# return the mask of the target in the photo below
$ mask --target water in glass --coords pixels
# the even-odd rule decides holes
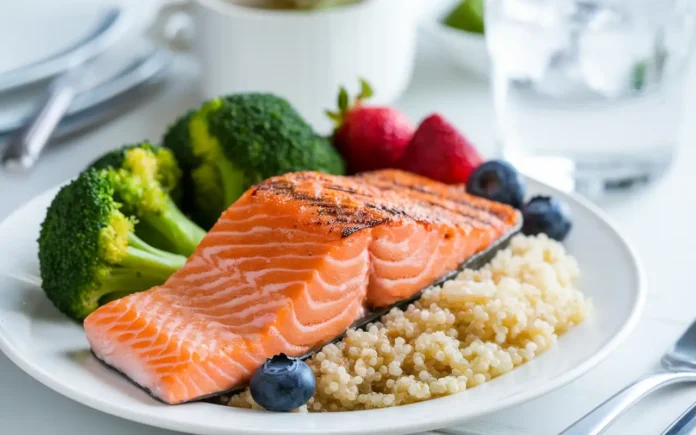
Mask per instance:
[[[696,28],[691,0],[486,0],[486,39],[493,66],[492,80],[501,153],[526,172],[566,188],[575,189],[590,195],[603,193],[606,188],[624,187],[659,176],[670,164],[680,131],[685,76]]]

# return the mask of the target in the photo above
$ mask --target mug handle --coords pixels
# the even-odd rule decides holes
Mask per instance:
[[[174,51],[182,52],[187,51],[191,48],[194,30],[191,15],[192,0],[178,0],[180,1],[169,2],[160,7],[156,14],[155,18],[147,33],[156,44]]]

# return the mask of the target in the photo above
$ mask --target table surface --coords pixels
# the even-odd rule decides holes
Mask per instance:
[[[687,326],[696,313],[696,275],[689,268],[696,236],[692,229],[696,206],[693,190],[696,185],[696,125],[687,119],[678,155],[673,168],[665,177],[641,191],[613,198],[600,204],[633,244],[645,264],[649,285],[648,304],[644,315],[630,338],[604,362],[579,380],[546,396],[445,431],[453,434],[552,435],[558,432],[626,384],[657,367],[660,356]],[[78,138],[53,146],[45,154],[34,171],[28,174],[8,174],[0,171],[0,219],[37,194],[76,174],[90,161],[104,151],[122,143],[148,138],[158,139],[169,122],[197,101],[195,65],[189,60],[180,59],[166,88],[130,112]],[[101,413],[62,397],[30,378],[0,353],[0,434],[50,433],[56,435],[88,434],[117,435],[151,434],[162,435],[175,433],[133,423]],[[397,104],[414,122],[436,110],[450,119],[489,155],[493,150],[493,114],[489,91],[486,84],[460,71],[427,42],[421,42],[415,74],[410,89]],[[607,433],[612,434],[658,434],[696,398],[696,387],[667,388],[649,397],[638,404]],[[694,98],[688,98],[687,113],[693,113]],[[696,91],[696,79],[687,91],[691,97]]]

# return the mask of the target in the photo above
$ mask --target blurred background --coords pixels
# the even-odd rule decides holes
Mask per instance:
[[[335,107],[339,86],[345,86],[351,95],[358,93],[359,77],[367,80],[375,92],[369,104],[397,106],[415,126],[430,113],[440,113],[487,157],[503,156],[523,171],[565,190],[575,190],[598,200],[611,193],[649,184],[667,174],[679,145],[694,26],[691,2],[685,0],[618,2],[607,0],[491,0],[485,9],[483,0],[200,0],[192,1],[66,0],[56,4],[42,0],[31,0],[0,5],[0,143],[4,144],[4,168],[59,182],[80,168],[80,164],[108,148],[147,137],[157,139],[178,116],[208,99],[237,92],[266,91],[286,97],[318,132],[330,134],[333,123],[323,112]],[[44,154],[65,168],[55,172],[43,165],[33,168]]]

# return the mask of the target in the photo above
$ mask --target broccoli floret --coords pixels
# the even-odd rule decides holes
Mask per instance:
[[[164,138],[163,145],[173,151],[183,167],[190,172],[191,190],[189,203],[194,211],[193,215],[198,223],[208,228],[214,224],[222,212],[241,196],[250,186],[266,178],[300,170],[313,170],[336,174],[344,174],[343,161],[328,139],[317,135],[306,122],[286,100],[271,94],[248,93],[234,95],[209,101],[194,113],[188,113],[170,128]]]
[[[192,117],[196,114],[197,110],[190,110],[175,122],[169,125],[164,135],[163,142],[169,148],[173,151],[181,168],[185,172],[189,171],[200,164],[201,160],[193,154],[191,147],[190,140],[189,124]]]
[[[194,192],[191,177],[191,170],[200,164],[200,160],[192,152],[189,139],[190,137],[188,125],[189,121],[196,111],[190,110],[174,123],[168,126],[163,140],[172,146],[172,151],[182,171],[182,174],[178,188],[178,195],[172,195],[172,197],[182,210],[193,217],[196,222],[197,213],[193,203]]]
[[[186,257],[159,250],[148,244],[134,234],[132,219],[123,214],[114,198],[114,191],[108,171],[90,170],[84,172],[75,180],[62,188],[52,202],[43,221],[38,242],[42,286],[48,297],[60,311],[77,321],[81,321],[101,305],[112,300],[165,283],[168,277],[184,265]]]
[[[154,147],[146,142],[135,145],[128,145],[106,154],[92,164],[89,168],[106,169],[115,191],[115,199],[122,204],[124,213],[137,218],[136,234],[154,246],[179,254],[189,256],[207,233],[181,212],[170,194],[177,191],[182,172],[171,151],[167,149]]]

